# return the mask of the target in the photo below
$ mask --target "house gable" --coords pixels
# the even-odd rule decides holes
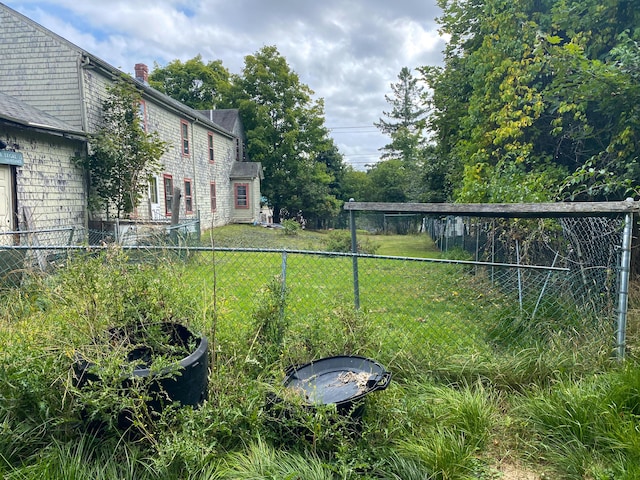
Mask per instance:
[[[233,211],[231,204],[234,190],[231,173],[236,160],[244,157],[242,140],[233,132],[242,130],[237,112],[225,112],[231,120],[235,114],[236,123],[216,122],[199,112],[150,87],[145,78],[148,70],[142,63],[135,66],[137,80],[129,77],[121,71],[4,5],[0,3],[0,58],[8,60],[0,63],[0,89],[32,106],[42,105],[42,111],[63,122],[76,132],[95,132],[101,125],[103,100],[107,98],[109,85],[117,78],[128,78],[140,92],[144,107],[141,111],[147,132],[156,132],[169,148],[161,159],[163,170],[155,179],[155,185],[162,185],[163,175],[171,176],[174,185],[184,187],[187,178],[191,189],[190,208],[187,209],[183,199],[180,210],[181,220],[199,217],[203,228],[221,225],[232,221]],[[164,188],[151,188],[134,213],[139,220],[166,220]],[[251,180],[251,191],[259,191],[259,178]],[[211,184],[215,184],[216,199],[211,198]],[[216,205],[215,212],[210,208],[214,200]]]
[[[58,242],[82,241],[87,228],[87,197],[86,186],[83,172],[72,159],[85,154],[85,135],[71,126],[13,97],[0,93],[0,154],[0,168],[5,176],[9,175],[11,183],[9,191],[0,189],[0,202],[11,210],[8,229],[13,231],[50,230],[46,237],[35,239],[40,243],[51,241],[52,235],[62,235]],[[18,158],[19,162],[6,162],[4,157]]]

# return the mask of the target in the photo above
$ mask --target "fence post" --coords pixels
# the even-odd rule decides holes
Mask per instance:
[[[516,263],[518,266],[517,271],[518,291],[520,311],[522,314],[523,308],[523,295],[522,278],[521,269],[519,268],[520,264],[519,242],[516,238],[515,244],[516,254]]]
[[[354,210],[350,210],[350,220],[351,238],[351,242],[353,265],[354,296],[354,301],[355,309],[359,310],[360,306],[359,293],[358,261],[357,252],[356,224],[355,219],[355,214]],[[349,202],[356,201],[352,198],[349,198]]]
[[[287,251],[283,249],[282,253],[281,272],[281,291],[280,314],[281,321],[284,317],[285,304],[286,286],[286,281],[287,259]]]
[[[633,213],[630,212],[625,215],[625,224],[623,233],[621,259],[620,260],[620,273],[617,328],[616,336],[617,346],[617,355],[618,360],[623,360],[625,355],[626,339],[626,330],[629,284],[631,249]]]

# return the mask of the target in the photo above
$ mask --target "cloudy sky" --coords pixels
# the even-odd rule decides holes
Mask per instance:
[[[326,124],[346,161],[361,169],[379,159],[379,149],[389,141],[373,125],[390,107],[385,99],[402,68],[441,64],[444,39],[439,36],[435,19],[441,13],[434,0],[275,0],[1,0],[7,5],[123,71],[132,74],[135,63],[146,63],[152,71],[155,64],[163,66],[175,59],[185,61],[200,54],[204,62],[219,60],[233,73],[240,73],[246,56],[256,52],[265,45],[275,45],[304,84],[308,85],[325,103]]]

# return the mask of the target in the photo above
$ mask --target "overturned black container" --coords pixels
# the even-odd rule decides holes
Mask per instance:
[[[391,381],[391,374],[379,363],[369,358],[358,356],[334,356],[316,360],[300,366],[294,366],[287,368],[284,387],[303,397],[306,404],[312,406],[335,404],[338,413],[349,415],[356,418],[362,416],[364,409],[364,397],[373,392],[386,389]]]
[[[176,373],[167,374],[175,369],[171,367],[159,374],[151,371],[150,366],[157,352],[153,345],[144,345],[144,338],[134,327],[116,328],[109,331],[110,339],[118,343],[130,336],[135,347],[128,354],[128,366],[122,366],[126,369],[133,367],[129,374],[123,375],[122,384],[125,392],[135,378],[148,379],[147,386],[150,399],[147,403],[149,410],[160,413],[165,405],[177,402],[181,405],[197,407],[204,402],[208,394],[208,342],[205,336],[196,337],[188,328],[178,323],[164,322],[159,325],[160,330],[166,337],[168,343],[172,346],[187,349],[191,346],[195,347],[191,353],[176,361],[178,368]],[[99,384],[101,380],[92,363],[77,357],[73,367],[75,385],[81,388],[90,382]],[[127,411],[118,413],[118,424],[124,428],[129,427],[131,423]]]

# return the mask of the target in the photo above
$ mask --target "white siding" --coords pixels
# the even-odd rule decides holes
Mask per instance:
[[[0,77],[0,91],[13,96],[38,109],[52,115],[79,130],[83,129],[82,122],[82,105],[78,71],[81,54],[68,43],[38,26],[29,20],[13,12],[0,4]]]
[[[24,160],[24,165],[16,168],[16,191],[18,214],[22,215],[25,205],[30,211],[33,223],[30,228],[47,229],[73,226],[79,229],[79,235],[86,226],[86,213],[87,199],[82,171],[74,165],[72,158],[83,151],[83,143],[48,134],[28,133],[22,130],[7,129],[8,137],[12,143],[18,144]],[[20,218],[21,223],[25,220]]]

